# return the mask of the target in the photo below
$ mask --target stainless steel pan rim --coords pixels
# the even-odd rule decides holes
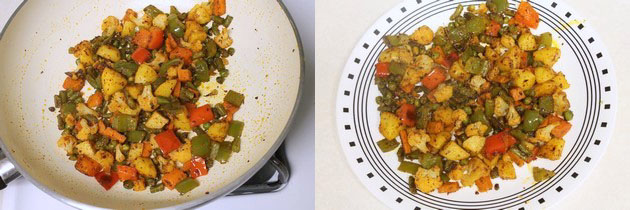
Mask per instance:
[[[187,209],[197,207],[222,197],[226,195],[243,184],[257,172],[271,157],[283,142],[288,133],[300,103],[303,91],[305,67],[303,47],[299,33],[292,17],[284,4],[281,0],[276,0],[283,10],[288,19],[295,34],[299,51],[300,63],[300,76],[297,97],[289,118],[277,141],[273,144],[270,150],[252,167],[244,174],[235,181],[227,185],[216,191],[206,195],[198,199],[165,208],[166,209]],[[38,188],[52,197],[73,207],[80,209],[89,208],[93,209],[99,207],[73,200],[54,191],[45,186],[30,176],[17,162],[12,156],[10,152],[5,152],[6,157],[15,168],[20,175]],[[10,17],[0,33],[0,41],[6,30],[15,16],[29,0],[24,0]],[[4,151],[8,151],[6,146],[0,137],[0,148]]]

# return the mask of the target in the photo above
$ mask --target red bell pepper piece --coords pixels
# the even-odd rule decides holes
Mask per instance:
[[[377,63],[376,66],[376,77],[382,78],[386,77],[390,75],[389,68],[390,63],[389,62],[386,62],[382,63]]]
[[[416,108],[415,106],[410,104],[405,103],[401,105],[401,106],[397,111],[397,113],[398,117],[402,120],[402,124],[409,127],[414,127],[416,122]]]
[[[484,146],[484,150],[486,157],[492,157],[497,154],[502,154],[506,152],[507,152],[508,148],[514,144],[516,143],[516,139],[512,136],[509,134],[509,130],[505,130],[501,132],[486,138],[485,144]]]
[[[163,132],[162,132],[155,136],[155,139],[163,154],[167,154],[174,150],[176,150],[181,144],[180,140],[178,139],[173,130],[167,130]]]
[[[151,56],[150,52],[147,49],[139,47],[132,53],[131,58],[139,64],[141,64],[147,61]]]
[[[119,180],[117,173],[113,172],[115,173],[108,174],[102,171],[95,175],[95,178],[100,185],[106,190],[112,189],[110,188],[115,185]]]
[[[137,179],[137,170],[133,167],[123,165],[119,165],[115,168],[117,169],[117,174],[120,180],[124,181],[129,180],[136,181]]]
[[[184,169],[186,169],[189,171],[191,178],[195,178],[206,175],[208,174],[208,170],[206,166],[205,159],[200,157],[195,157],[192,159],[184,165]]]
[[[195,127],[210,121],[214,119],[214,115],[210,106],[210,105],[207,104],[200,107],[195,108],[190,110],[190,123],[192,127]]]

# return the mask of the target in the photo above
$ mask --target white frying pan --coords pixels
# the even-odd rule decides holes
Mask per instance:
[[[281,2],[271,0],[227,1],[227,12],[235,18],[230,27],[236,54],[229,59],[230,74],[225,83],[225,88],[243,92],[246,96],[245,103],[235,117],[245,122],[241,151],[233,155],[227,164],[216,164],[210,170],[209,175],[198,178],[202,185],[181,197],[178,192],[167,190],[152,194],[147,190],[140,192],[127,190],[119,183],[107,192],[91,177],[86,176],[75,170],[73,162],[67,159],[64,151],[55,145],[60,133],[56,127],[56,113],[48,111],[47,107],[53,106],[53,95],[60,90],[65,72],[75,69],[75,58],[67,53],[68,48],[83,40],[99,35],[101,20],[110,15],[122,18],[127,7],[139,11],[151,3],[166,12],[170,5],[174,5],[181,11],[187,11],[201,1],[109,0],[90,1],[76,0],[45,1],[35,0],[23,3],[6,27],[0,37],[0,82],[3,86],[0,95],[0,146],[8,158],[0,161],[0,176],[7,183],[16,176],[10,172],[15,170],[39,188],[57,199],[78,208],[113,208],[117,209],[176,208],[193,207],[223,196],[242,184],[261,168],[279,146],[287,132],[299,99],[303,74],[302,51],[298,36],[292,21]]]

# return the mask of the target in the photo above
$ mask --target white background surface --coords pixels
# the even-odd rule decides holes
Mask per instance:
[[[340,147],[335,124],[335,100],[339,78],[348,57],[360,38],[377,19],[400,1],[394,0],[367,1],[362,0],[318,0],[316,4],[316,62],[317,66],[316,77],[316,152],[316,209],[385,209],[386,207],[371,194],[357,179],[349,167]],[[630,74],[626,69],[630,64],[630,53],[627,49],[630,45],[630,41],[627,37],[630,31],[625,23],[628,17],[627,12],[630,8],[630,1],[607,1],[565,0],[580,14],[587,18],[586,22],[591,27],[595,27],[602,39],[613,59],[619,92],[618,114],[614,137],[605,155],[592,174],[577,191],[573,192],[553,208],[558,209],[630,209],[630,181],[627,177],[630,172],[627,155],[630,154],[630,142],[625,138],[630,130],[630,97],[624,95],[630,91]]]
[[[305,80],[303,94],[300,105],[294,120],[292,131],[287,135],[286,148],[291,170],[291,180],[285,189],[276,193],[227,197],[218,200],[202,207],[199,209],[250,209],[254,206],[258,209],[313,209],[314,203],[314,101],[314,59],[314,0],[283,0],[285,4],[293,17],[301,36],[305,57]],[[5,209],[66,209],[70,207],[54,199],[38,189],[22,178],[9,184],[5,191],[0,191],[0,208]],[[4,28],[5,23],[22,0],[0,0],[0,29]]]

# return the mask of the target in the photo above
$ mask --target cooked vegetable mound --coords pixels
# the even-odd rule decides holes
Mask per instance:
[[[410,174],[409,183],[411,192],[431,193],[436,190],[440,193],[453,193],[464,187],[476,186],[478,192],[485,192],[499,186],[491,184],[493,179],[517,179],[514,164],[520,167],[539,158],[560,160],[565,142],[564,137],[572,127],[570,121],[573,117],[565,91],[570,85],[562,72],[555,71],[553,67],[561,55],[560,48],[554,47],[551,33],[533,34],[531,29],[537,29],[539,22],[538,14],[528,2],[522,1],[516,11],[510,10],[506,0],[488,0],[483,4],[464,8],[461,4],[457,7],[447,26],[439,27],[434,31],[427,26],[421,26],[410,35],[404,34],[387,35],[383,38],[388,47],[381,53],[376,64],[375,81],[381,94],[376,99],[380,113],[380,131],[384,139],[376,143],[384,153],[396,150],[400,163],[399,170]],[[543,181],[553,176],[554,172],[535,166],[533,175],[536,182]]]
[[[122,19],[111,16],[104,19],[101,26],[102,34],[90,40],[85,40],[68,50],[77,58],[77,70],[66,73],[67,77],[63,83],[63,90],[54,96],[55,108],[59,109],[58,127],[62,132],[57,144],[65,151],[70,160],[76,161],[75,168],[83,174],[94,177],[98,183],[108,190],[120,181],[125,189],[139,191],[149,189],[151,193],[163,191],[165,187],[183,194],[189,192],[201,184],[195,178],[206,175],[215,162],[226,163],[233,152],[239,152],[244,122],[234,120],[236,113],[244,102],[244,95],[231,90],[212,90],[211,95],[219,98],[217,92],[227,92],[222,102],[214,105],[199,101],[200,95],[199,87],[213,79],[222,84],[228,76],[228,58],[235,53],[228,28],[234,18],[226,14],[226,0],[215,0],[195,5],[191,11],[182,14],[173,5],[167,13],[151,5],[143,8],[143,15],[129,8]],[[83,89],[93,92],[85,101]],[[92,88],[84,88],[86,81]]]

